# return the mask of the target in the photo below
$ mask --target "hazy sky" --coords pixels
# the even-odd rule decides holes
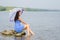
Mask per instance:
[[[0,5],[7,6],[12,6],[25,7],[35,8],[46,9],[60,9],[60,0],[0,0]]]

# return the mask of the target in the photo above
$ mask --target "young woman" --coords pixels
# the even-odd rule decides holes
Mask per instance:
[[[29,24],[28,24],[25,22],[23,20],[20,16],[21,16],[23,11],[20,11],[23,9],[16,11],[16,13],[14,19],[15,24],[14,29],[15,31],[19,33],[23,31],[23,30],[27,30],[28,34],[27,33],[28,37],[30,34],[34,35],[34,34],[30,28]],[[22,23],[22,24],[21,25],[21,23]],[[25,25],[22,25],[23,24]]]

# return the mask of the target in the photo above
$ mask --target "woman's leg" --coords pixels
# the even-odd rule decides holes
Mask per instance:
[[[34,34],[30,28],[29,29],[29,25],[25,25],[25,28],[23,29],[27,30],[28,34],[29,35],[31,34],[29,33]]]
[[[29,35],[30,35],[29,28],[26,24],[25,26],[25,30],[27,30],[28,34]]]
[[[29,32],[33,35],[34,35],[33,31],[30,29],[29,28]]]

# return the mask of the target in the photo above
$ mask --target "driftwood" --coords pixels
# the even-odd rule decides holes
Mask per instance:
[[[5,35],[10,36],[8,35],[12,36],[16,36],[19,37],[24,35],[27,34],[23,31],[20,33],[18,33],[13,30],[7,31],[9,30],[5,30],[0,33],[3,35]]]

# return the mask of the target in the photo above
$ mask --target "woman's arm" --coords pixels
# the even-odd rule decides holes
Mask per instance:
[[[23,19],[19,17],[19,19],[23,24],[27,24],[27,23],[23,21]]]

